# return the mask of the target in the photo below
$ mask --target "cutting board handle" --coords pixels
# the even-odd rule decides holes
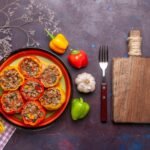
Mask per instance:
[[[130,56],[141,56],[142,55],[141,48],[142,42],[141,31],[139,30],[132,30],[129,32],[128,43],[128,51],[129,49],[128,54]]]

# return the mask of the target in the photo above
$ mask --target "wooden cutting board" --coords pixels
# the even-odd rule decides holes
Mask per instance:
[[[113,66],[112,71],[113,69],[112,76],[113,74],[112,80],[113,80],[112,84],[113,96],[113,121],[117,123],[150,123],[150,58],[145,58],[138,56],[132,56],[135,54],[130,54],[130,58],[117,58],[113,59]],[[131,31],[131,34],[138,36],[140,35],[140,31]],[[129,51],[130,53],[130,48]]]

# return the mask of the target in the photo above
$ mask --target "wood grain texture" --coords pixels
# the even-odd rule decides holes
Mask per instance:
[[[114,122],[118,122],[123,123],[123,122],[128,123],[150,123],[150,58],[135,57],[131,57],[129,58],[117,58],[113,60],[113,89],[113,118]]]

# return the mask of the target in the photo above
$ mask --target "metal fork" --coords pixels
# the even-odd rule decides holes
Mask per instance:
[[[108,64],[108,46],[100,46],[99,51],[99,63],[100,67],[102,70],[102,76],[101,91],[101,122],[107,122],[107,90],[106,75],[106,71]]]

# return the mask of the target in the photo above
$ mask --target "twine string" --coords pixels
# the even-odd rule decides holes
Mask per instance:
[[[134,35],[131,34],[128,38],[128,46],[129,50],[128,55],[133,56],[141,56],[142,55],[141,51],[142,37],[141,38],[140,34],[132,34]]]

